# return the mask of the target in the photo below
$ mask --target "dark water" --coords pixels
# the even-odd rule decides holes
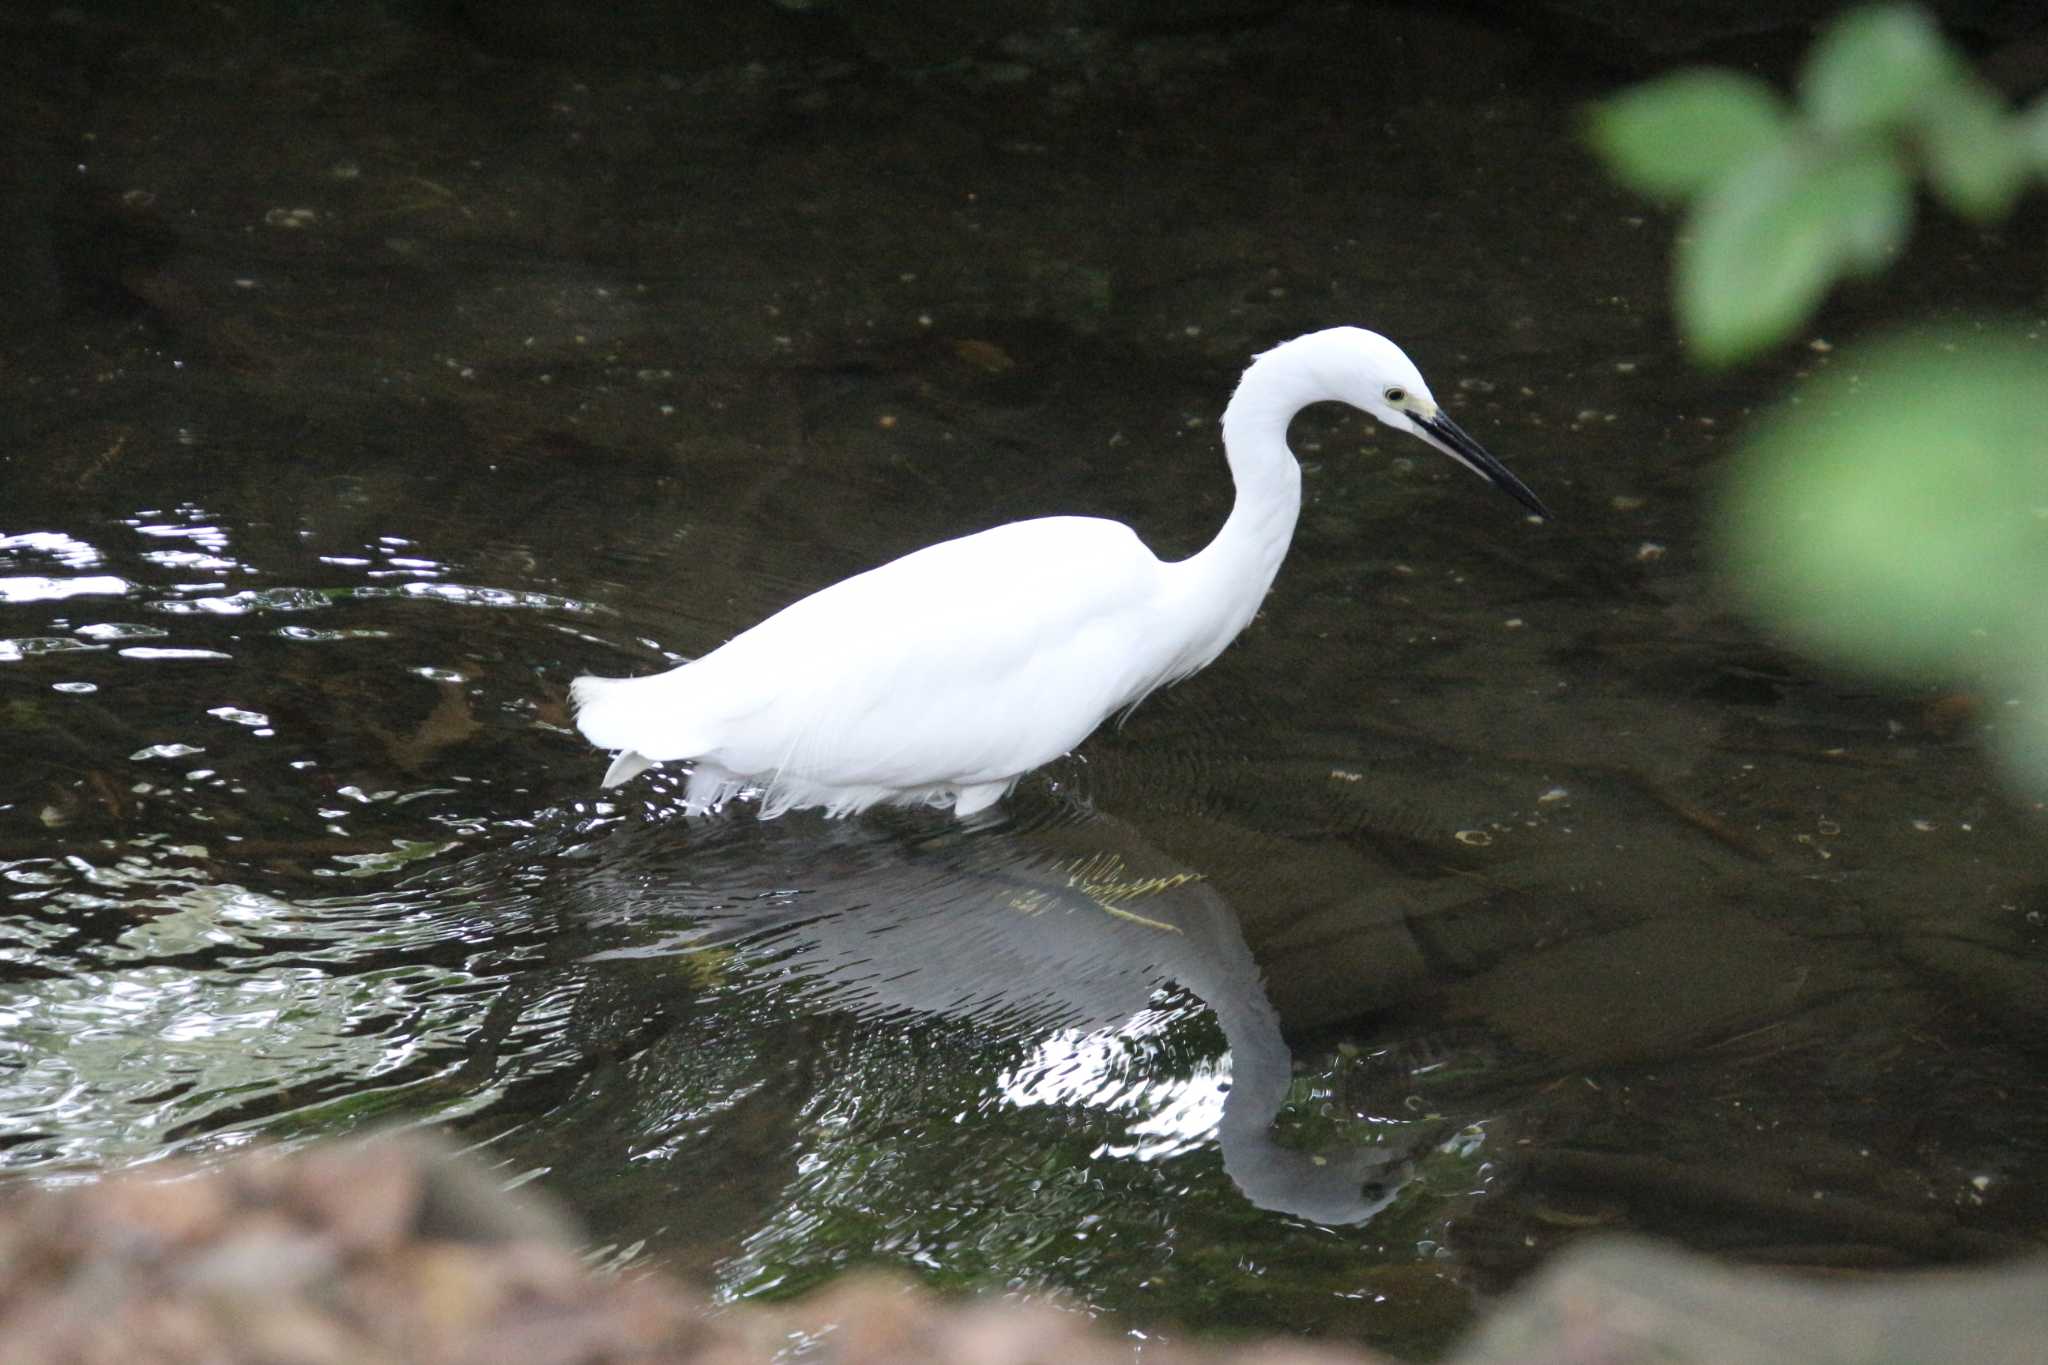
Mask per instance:
[[[1320,1331],[1426,1353],[1557,1245],[1602,1228],[1640,1228],[1767,1263],[1877,1268],[2038,1251],[2047,1127],[2042,816],[2001,788],[1972,735],[1989,700],[1876,693],[1788,658],[1725,610],[1693,545],[1714,454],[1752,406],[1827,354],[1720,381],[1687,372],[1660,316],[1665,228],[1601,183],[1567,140],[1580,85],[1516,39],[1414,17],[1307,11],[1269,28],[915,77],[842,61],[680,71],[481,58],[461,35],[368,18],[149,31],[69,19],[30,32],[13,109],[37,167],[8,243],[50,283],[7,333],[0,674],[12,758],[0,780],[0,1166],[36,1176],[397,1121],[447,1123],[510,1179],[538,1181],[584,1216],[599,1260],[675,1266],[731,1296],[787,1291],[877,1260],[953,1285],[1052,1287],[1129,1325]],[[1167,554],[1196,548],[1228,507],[1213,418],[1251,350],[1336,320],[1376,324],[1408,345],[1448,407],[1561,512],[1551,527],[1365,420],[1316,412],[1296,426],[1309,500],[1268,611],[1220,662],[1024,784],[995,822],[965,830],[928,815],[682,819],[672,777],[599,795],[601,761],[567,728],[566,681],[696,655],[799,593],[939,536],[1045,511],[1124,516]],[[2033,290],[1996,238],[1936,235],[1896,294],[1852,300],[1829,329],[1908,307],[2023,303]],[[1338,59],[1369,36],[1416,60],[1364,92]]]

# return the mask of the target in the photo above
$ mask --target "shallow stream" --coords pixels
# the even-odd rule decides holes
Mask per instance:
[[[1786,656],[1726,608],[1696,544],[1715,455],[1752,409],[1830,353],[1717,380],[1687,370],[1661,313],[1667,227],[1606,185],[1570,142],[1571,109],[1602,88],[1514,38],[1423,15],[1310,6],[1275,24],[908,75],[835,59],[682,70],[486,57],[462,36],[358,15],[228,31],[61,20],[27,33],[14,103],[44,202],[9,229],[55,285],[6,335],[0,518],[0,896],[0,1168],[29,1177],[396,1122],[438,1122],[581,1215],[601,1263],[669,1265],[732,1297],[791,1290],[872,1261],[958,1285],[1053,1287],[1141,1335],[1187,1326],[1325,1332],[1426,1354],[1554,1247],[1600,1228],[1639,1228],[1766,1263],[1881,1268],[2039,1251],[2048,1130],[2043,816],[2003,787],[1972,736],[1986,699],[1877,692]],[[1129,519],[1164,554],[1195,549],[1228,508],[1214,420],[1246,355],[1338,320],[1372,324],[1407,344],[1447,407],[1560,512],[1547,526],[1417,445],[1335,412],[1297,423],[1308,504],[1267,611],[1222,660],[1023,784],[996,821],[964,830],[933,814],[685,818],[669,774],[608,794],[563,705],[577,673],[649,671],[703,652],[796,595],[935,538],[1022,516],[1078,510]],[[2037,255],[1939,228],[1910,277],[1827,318],[1848,331],[1901,309],[2038,308]],[[1414,60],[1368,91],[1344,62],[1371,42]]]

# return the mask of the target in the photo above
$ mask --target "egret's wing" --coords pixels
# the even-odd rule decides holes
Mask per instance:
[[[1015,523],[924,549],[824,589],[777,614],[684,671],[698,675],[699,707],[718,716],[716,743],[708,755],[736,773],[787,772],[822,782],[886,786],[998,780],[1032,768],[1076,745],[1111,711],[1155,684],[1164,654],[1144,626],[1161,598],[1162,566],[1126,526],[1099,519],[1061,517]]]

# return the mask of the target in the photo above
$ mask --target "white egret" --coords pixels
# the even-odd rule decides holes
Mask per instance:
[[[743,791],[758,791],[763,819],[811,806],[841,817],[880,803],[949,806],[962,818],[1000,801],[1022,775],[1073,749],[1107,717],[1209,664],[1252,619],[1288,548],[1299,511],[1301,470],[1285,439],[1291,418],[1311,403],[1337,400],[1424,441],[1546,517],[1544,506],[1526,486],[1442,412],[1413,363],[1394,343],[1369,330],[1342,326],[1298,337],[1254,358],[1223,414],[1221,439],[1237,493],[1218,536],[1187,560],[1162,562],[1121,522],[1064,515],[1017,522],[926,547],[804,597],[694,661],[657,675],[634,678],[580,677],[571,686],[578,728],[594,745],[617,752],[602,785],[617,786],[658,762],[691,760],[687,807],[704,811]]]

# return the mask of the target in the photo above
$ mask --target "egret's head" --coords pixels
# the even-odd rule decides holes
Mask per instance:
[[[1331,398],[1361,409],[1389,428],[1410,433],[1511,495],[1539,517],[1551,516],[1533,492],[1440,409],[1418,369],[1399,346],[1377,333],[1357,327],[1337,327],[1303,337],[1281,349],[1303,348],[1309,367]]]

